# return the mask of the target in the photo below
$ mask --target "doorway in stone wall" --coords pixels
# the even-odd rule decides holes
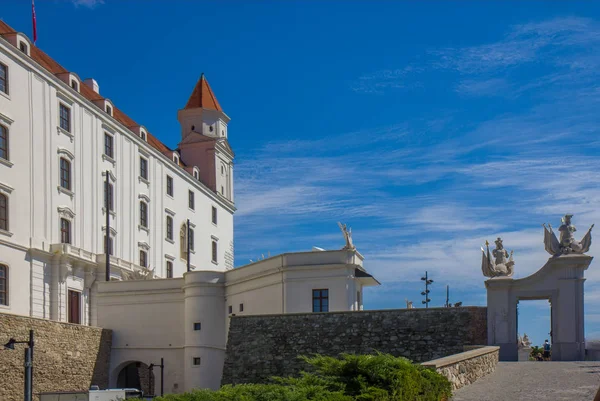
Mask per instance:
[[[517,336],[516,340],[518,344],[518,362],[530,361],[530,357],[537,359],[537,352],[532,355],[532,350],[536,347],[542,348],[546,339],[552,344],[552,306],[549,298],[519,298],[516,303],[517,325]],[[539,357],[543,359],[543,351]]]
[[[155,379],[153,372],[149,370],[149,366],[141,362],[131,362],[124,366],[119,373],[117,380],[117,388],[131,388],[141,390],[146,395],[154,395]]]

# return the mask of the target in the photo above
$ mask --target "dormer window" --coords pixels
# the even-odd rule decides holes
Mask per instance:
[[[112,108],[111,106],[107,104],[106,107],[106,113],[112,116]]]
[[[199,169],[196,167],[194,167],[193,172],[193,177],[198,180],[199,180]]]
[[[211,126],[213,125],[209,126],[209,131],[212,132],[213,132],[213,126]]]
[[[26,43],[22,42],[19,43],[19,48],[23,53],[28,54],[28,47]]]
[[[71,80],[71,86],[75,91],[79,92],[79,86],[77,81],[75,80]]]
[[[175,153],[173,153],[173,162],[177,164],[179,164],[179,158],[177,154]]]
[[[147,141],[147,137],[146,133],[142,131],[141,134],[141,138],[145,141]]]

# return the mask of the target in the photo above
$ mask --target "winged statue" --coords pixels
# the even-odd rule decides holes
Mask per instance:
[[[576,231],[576,227],[570,222],[573,216],[572,214],[566,214],[561,220],[561,225],[558,230],[559,231],[560,239],[558,239],[554,233],[550,224],[546,228],[546,224],[543,224],[544,230],[544,241],[545,249],[550,255],[557,256],[563,254],[568,254],[572,253],[577,254],[583,254],[589,251],[592,240],[591,232],[594,225],[593,223],[580,241],[575,240],[573,233]]]
[[[342,224],[341,222],[337,222],[344,237],[346,243],[344,247],[341,249],[346,250],[355,250],[356,248],[353,243],[352,238],[352,230],[345,225],[347,224]]]
[[[486,250],[482,249],[482,271],[484,276],[493,278],[501,276],[508,277],[512,277],[514,273],[514,268],[513,251],[509,253],[504,249],[502,240],[499,236],[495,242],[496,248],[490,253],[488,240],[486,243]]]

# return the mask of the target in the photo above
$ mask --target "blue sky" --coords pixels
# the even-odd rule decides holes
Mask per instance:
[[[201,72],[205,73],[223,108],[232,119],[229,139],[236,153],[236,266],[261,256],[320,247],[334,250],[344,244],[336,222],[341,220],[352,227],[355,244],[366,257],[365,266],[384,284],[364,295],[367,309],[404,307],[406,298],[420,304],[421,276],[426,269],[434,280],[431,305],[440,306],[445,302],[445,285],[451,285],[451,302],[485,306],[485,291],[480,268],[480,245],[501,235],[507,248],[515,251],[516,277],[528,276],[546,262],[541,224],[547,222],[557,226],[563,213],[573,213],[581,236],[592,223],[600,221],[600,171],[598,130],[600,98],[600,4],[593,2],[479,2],[205,1],[37,0],[38,45],[71,71],[99,81],[101,93],[170,146],[177,146],[179,133],[176,111],[183,107]],[[594,261],[586,276],[586,337],[600,339],[600,274]],[[520,330],[527,332],[536,344],[544,341],[550,328],[547,302],[529,302],[521,308]],[[29,1],[4,0],[0,16],[17,30],[31,33]],[[600,255],[596,241],[589,254]]]

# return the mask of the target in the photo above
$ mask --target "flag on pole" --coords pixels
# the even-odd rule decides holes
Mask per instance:
[[[36,43],[37,39],[37,29],[36,18],[35,9],[34,0],[32,0],[32,16],[33,34],[33,38],[34,44]]]

